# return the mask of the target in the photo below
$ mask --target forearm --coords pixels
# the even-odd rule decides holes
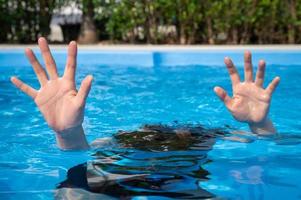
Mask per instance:
[[[262,122],[258,123],[249,123],[250,130],[254,133],[260,135],[272,135],[276,133],[276,130],[271,120],[269,119],[267,119]]]
[[[60,149],[67,150],[82,150],[89,149],[90,147],[85,136],[85,134],[82,126],[80,124],[80,126],[68,129],[61,132],[56,132],[56,138],[57,144]]]

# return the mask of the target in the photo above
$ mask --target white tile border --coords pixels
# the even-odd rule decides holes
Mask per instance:
[[[211,51],[218,50],[273,50],[278,51],[278,50],[282,51],[284,50],[301,51],[301,45],[79,45],[79,50],[83,49],[84,50],[99,50],[122,51],[161,51],[203,51],[207,50]],[[37,48],[37,44],[30,44],[28,45],[24,44],[20,45],[6,44],[0,44],[0,50],[6,50],[10,49],[12,50],[28,48]],[[50,45],[51,48],[55,50],[61,50],[66,49],[67,45]]]

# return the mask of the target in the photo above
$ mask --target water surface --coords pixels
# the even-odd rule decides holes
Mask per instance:
[[[277,75],[281,77],[281,82],[273,97],[270,115],[282,137],[277,139],[258,138],[253,136],[247,137],[254,142],[242,143],[219,139],[215,140],[211,150],[160,151],[156,152],[122,148],[118,149],[102,149],[85,152],[64,152],[56,148],[54,134],[47,126],[31,99],[15,89],[9,82],[9,76],[16,75],[38,89],[38,83],[33,72],[28,64],[0,67],[0,125],[1,129],[0,140],[0,199],[51,199],[58,194],[57,188],[68,179],[68,171],[75,168],[86,169],[94,165],[108,172],[120,172],[132,174],[151,174],[136,182],[126,181],[119,184],[119,191],[132,191],[128,196],[138,196],[149,195],[154,199],[161,195],[171,199],[176,194],[195,193],[196,197],[203,195],[235,199],[300,199],[301,161],[300,135],[301,125],[300,103],[301,93],[301,66],[285,64],[283,66],[267,65],[267,82]],[[213,86],[218,85],[224,86],[230,93],[231,86],[226,69],[220,66],[175,66],[165,67],[113,66],[91,65],[80,62],[77,75],[78,84],[88,73],[94,75],[93,87],[88,99],[84,126],[89,141],[104,137],[110,137],[119,130],[135,130],[144,124],[172,124],[175,120],[182,124],[200,124],[208,128],[223,128],[248,131],[247,125],[236,122],[213,93]],[[76,194],[102,195],[101,186],[95,186],[97,194],[81,185],[71,191]],[[164,185],[165,194],[160,194],[161,190],[155,196],[153,190],[160,184]],[[67,185],[61,192],[69,192]],[[63,73],[63,66],[59,66],[59,71]]]

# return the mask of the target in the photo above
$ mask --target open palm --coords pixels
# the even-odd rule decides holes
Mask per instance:
[[[76,59],[77,55],[77,45],[74,41],[69,44],[67,61],[64,74],[61,78],[58,75],[56,65],[49,48],[47,42],[44,38],[40,38],[38,42],[45,64],[48,75],[37,59],[31,49],[26,49],[25,52],[36,74],[41,86],[40,90],[36,90],[24,83],[16,77],[12,77],[11,80],[15,86],[31,97],[32,97],[50,127],[57,132],[61,132],[65,130],[79,126],[83,123],[84,113],[85,102],[91,87],[92,76],[88,76],[84,79],[78,92],[77,93],[75,82]]]
[[[233,117],[239,121],[244,122],[257,124],[263,122],[267,117],[269,111],[271,96],[280,81],[279,77],[274,78],[274,79],[265,90],[263,87],[265,68],[265,63],[262,59],[259,64],[255,80],[253,80],[253,71],[251,55],[250,51],[246,51],[244,57],[245,65],[244,63],[245,81],[243,82],[240,81],[240,78],[234,65],[230,58],[226,57],[225,62],[232,82],[233,98],[229,97],[225,90],[220,87],[215,87],[214,90],[217,95],[224,103],[228,110],[232,113]]]

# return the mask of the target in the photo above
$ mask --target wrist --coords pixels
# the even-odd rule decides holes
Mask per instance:
[[[272,135],[276,133],[276,130],[271,120],[267,118],[262,121],[257,123],[248,123],[249,126],[251,131],[256,134],[261,135]]]
[[[81,125],[78,126],[70,128],[60,131],[56,131],[56,138],[57,144],[60,149],[67,150],[79,150],[88,149],[89,147],[89,145],[86,139],[83,127]]]

